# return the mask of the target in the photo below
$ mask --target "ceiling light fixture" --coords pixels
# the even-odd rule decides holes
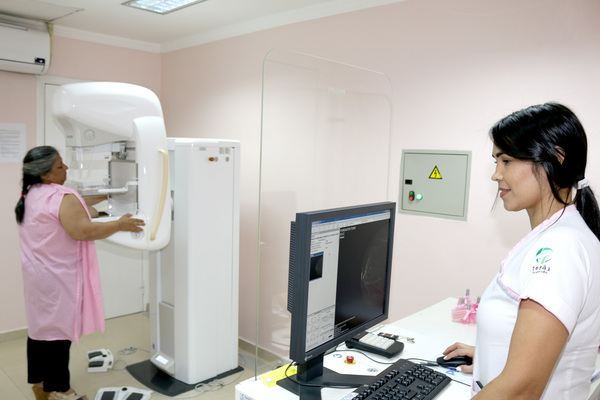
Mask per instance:
[[[149,11],[160,14],[165,14],[199,3],[203,2],[208,0],[130,0],[121,4],[123,5]]]

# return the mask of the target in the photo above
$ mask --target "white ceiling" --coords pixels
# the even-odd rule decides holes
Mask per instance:
[[[396,2],[402,0],[208,0],[165,15],[158,14],[121,5],[127,0],[0,0],[0,14],[52,23],[56,35],[77,38],[158,52],[165,52],[288,24]]]

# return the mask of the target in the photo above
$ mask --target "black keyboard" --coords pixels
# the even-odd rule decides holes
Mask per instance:
[[[400,359],[391,365],[375,377],[367,384],[361,386],[351,393],[345,396],[342,400],[376,400],[380,399],[391,400],[402,400],[406,399],[415,400],[432,400],[451,380],[449,377],[430,368],[412,362],[404,359]]]

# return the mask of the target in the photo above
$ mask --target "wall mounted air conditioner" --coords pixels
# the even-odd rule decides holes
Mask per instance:
[[[35,29],[27,26],[14,24],[0,21],[0,70],[32,74],[44,74],[50,66],[50,46],[51,40],[50,35],[47,30]]]

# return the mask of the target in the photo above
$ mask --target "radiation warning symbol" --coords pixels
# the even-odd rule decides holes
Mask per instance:
[[[429,179],[442,179],[441,173],[440,172],[437,166],[435,166],[429,177]]]

